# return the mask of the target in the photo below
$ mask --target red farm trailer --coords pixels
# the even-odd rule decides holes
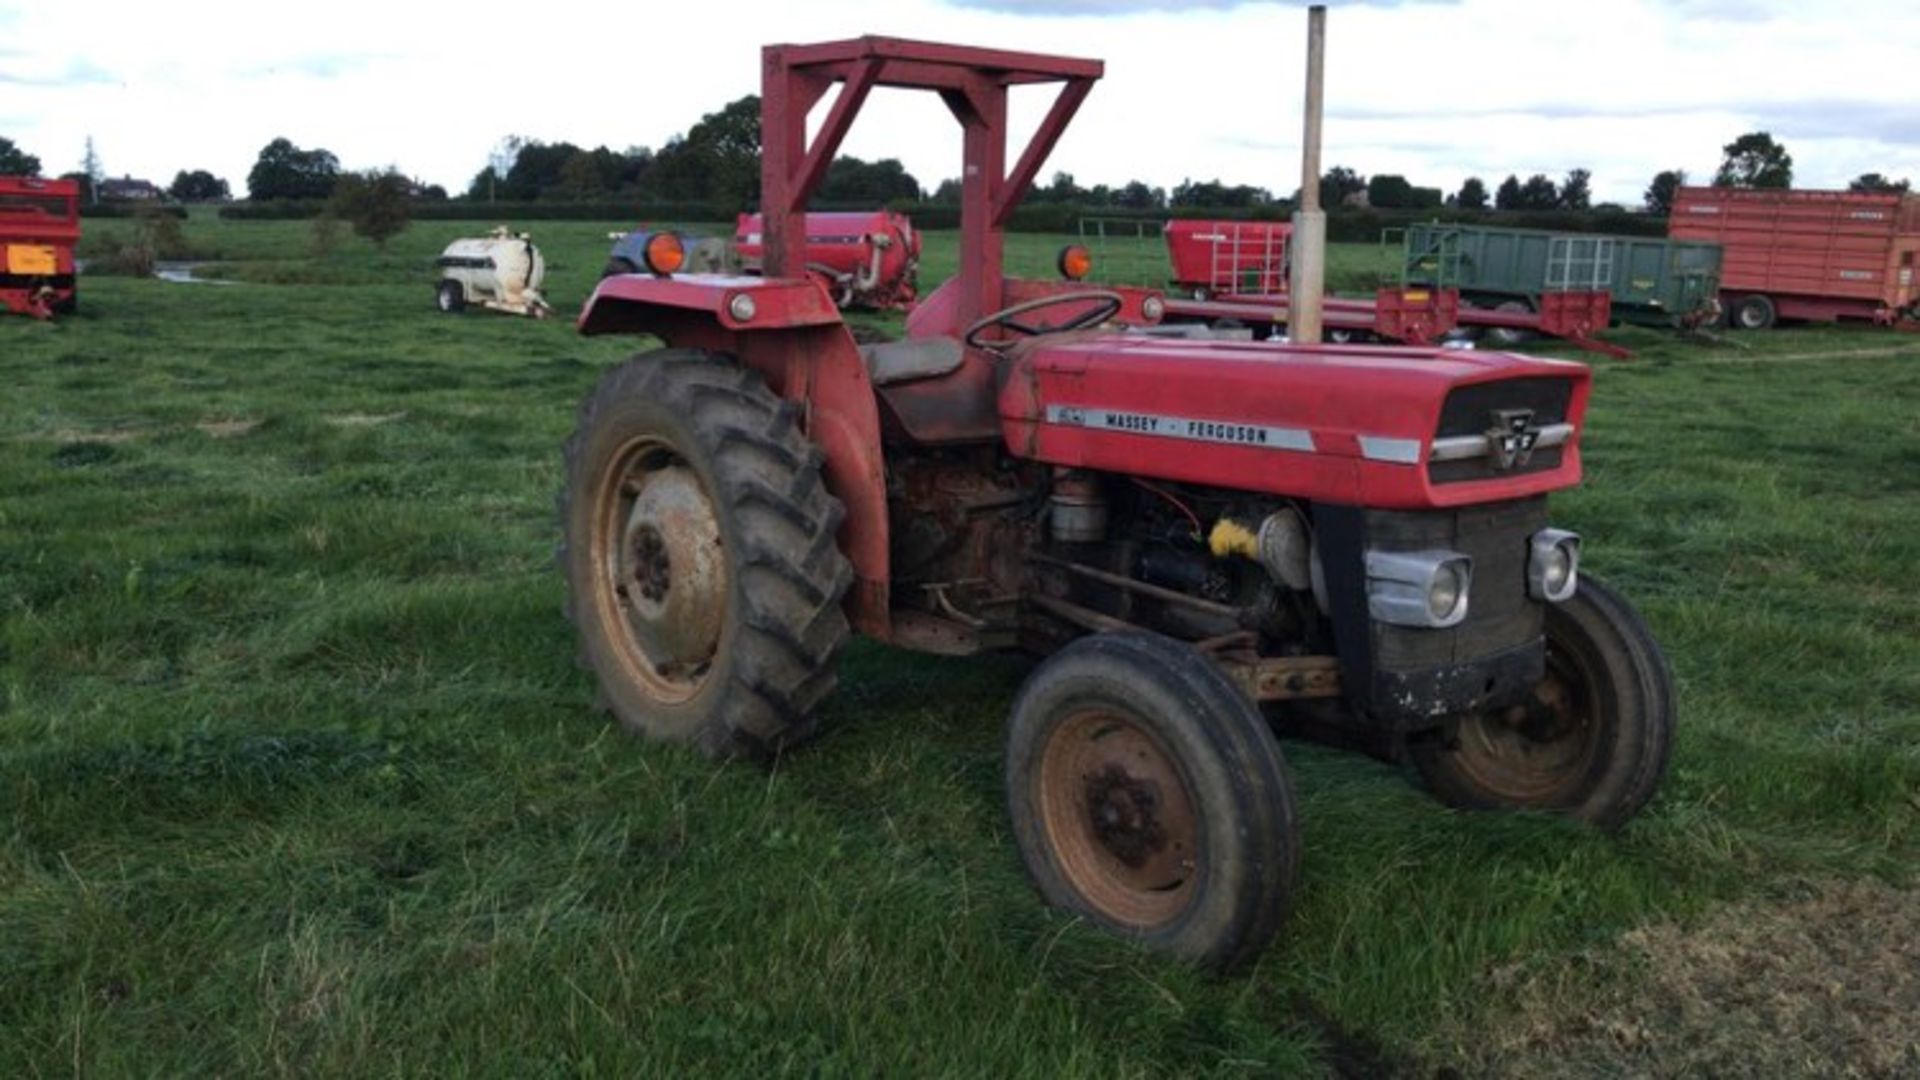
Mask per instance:
[[[1685,187],[1677,192],[1668,225],[1672,239],[1718,243],[1724,248],[1720,299],[1733,327],[1755,330],[1770,328],[1779,320],[1832,321],[1853,320],[1920,327],[1920,280],[1916,280],[1916,263],[1920,261],[1920,196],[1907,194]]]
[[[49,180],[26,177],[0,177],[0,309],[44,319],[75,310],[78,303],[74,251],[80,236],[77,182],[69,180]]]
[[[1171,286],[1197,301],[1224,295],[1273,295],[1287,291],[1288,243],[1292,227],[1287,223],[1189,220],[1176,219],[1166,223],[1163,233],[1168,252]]]
[[[906,309],[916,298],[920,238],[907,216],[886,209],[867,212],[811,212],[805,215],[807,273],[819,277],[840,308]],[[748,272],[760,273],[764,260],[764,220],[761,214],[742,214],[737,218],[734,248]]]
[[[1085,285],[1086,260],[1060,259],[1064,281],[1006,277],[1002,231],[1105,66],[1095,60],[869,37],[765,49],[762,59],[764,276],[682,274],[672,233],[647,245],[645,271],[604,277],[578,319],[581,333],[657,337],[599,379],[563,449],[560,564],[580,651],[608,711],[637,732],[727,757],[773,758],[813,737],[850,634],[950,657],[1021,648],[1039,655],[1002,728],[1009,830],[1042,897],[1116,933],[1198,962],[1225,967],[1255,957],[1282,923],[1301,856],[1294,799],[1275,728],[1335,730],[1409,758],[1438,798],[1457,807],[1533,809],[1613,828],[1635,815],[1659,787],[1674,727],[1672,683],[1657,643],[1627,601],[1580,569],[1581,538],[1552,524],[1548,496],[1578,484],[1592,375],[1587,366],[1499,352],[1243,341],[1160,325],[1165,299],[1157,290]],[[904,340],[858,344],[809,262],[805,209],[869,93],[880,86],[937,93],[963,135],[958,271],[906,317]],[[1025,143],[1009,143],[1009,91],[1052,87],[1052,102]],[[810,138],[809,114],[839,88]]]

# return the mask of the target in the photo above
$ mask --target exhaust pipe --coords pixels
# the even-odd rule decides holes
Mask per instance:
[[[1294,214],[1292,230],[1293,258],[1288,335],[1292,343],[1319,344],[1322,340],[1322,315],[1325,273],[1326,216],[1320,204],[1321,140],[1324,92],[1324,63],[1326,8],[1323,4],[1309,7],[1301,193],[1300,203]]]

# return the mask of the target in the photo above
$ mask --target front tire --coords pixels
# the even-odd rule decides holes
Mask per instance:
[[[609,372],[582,405],[576,430],[565,445],[566,485],[559,504],[565,539],[559,555],[584,664],[597,674],[603,702],[625,725],[651,738],[691,743],[714,757],[770,757],[808,738],[815,729],[814,709],[835,686],[834,660],[851,633],[841,605],[853,572],[834,539],[845,511],[824,485],[822,453],[799,432],[797,408],[773,395],[759,375],[720,353],[665,348],[638,356]]]
[[[446,314],[460,314],[466,305],[466,301],[463,287],[457,281],[445,280],[439,284],[436,294],[436,305],[439,311]]]
[[[1674,723],[1673,687],[1666,661],[1644,622],[1625,600],[1592,578],[1583,576],[1573,598],[1547,607],[1547,675],[1524,704],[1462,716],[1450,730],[1410,744],[1411,759],[1435,795],[1450,806],[1473,809],[1527,809],[1557,812],[1609,829],[1620,827],[1644,807],[1663,779],[1669,757]]]
[[[1006,773],[1009,816],[1026,869],[1045,900],[1118,934],[1205,966],[1228,969],[1253,957],[1270,941],[1283,920],[1297,869],[1299,850],[1290,787],[1278,745],[1256,706],[1213,662],[1192,647],[1150,633],[1101,633],[1080,639],[1042,663],[1027,680],[1014,704],[1007,736]]]

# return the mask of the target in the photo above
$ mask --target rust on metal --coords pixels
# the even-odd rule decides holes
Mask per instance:
[[[1198,814],[1172,754],[1148,728],[1119,709],[1091,708],[1067,716],[1045,740],[1035,780],[1042,827],[1069,883],[1105,917],[1128,927],[1148,929],[1170,923],[1193,901],[1201,851]]]
[[[1229,676],[1257,701],[1273,701],[1338,697],[1341,693],[1340,667],[1337,658],[1330,656],[1305,656],[1301,657],[1223,657],[1220,661]]]

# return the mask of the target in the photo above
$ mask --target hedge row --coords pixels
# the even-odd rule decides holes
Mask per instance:
[[[184,220],[188,217],[187,207],[174,204],[111,202],[80,206],[82,219],[122,219],[138,217],[143,214],[156,213]]]
[[[1558,231],[1660,236],[1667,230],[1664,218],[1621,211],[1472,211],[1453,208],[1411,209],[1339,208],[1328,213],[1328,238],[1337,242],[1377,242],[1385,230],[1433,220]],[[446,201],[414,204],[412,218],[424,221],[493,221],[515,223],[548,220],[632,222],[665,221],[731,221],[733,208],[708,203],[522,202]],[[1076,233],[1083,218],[1161,223],[1171,217],[1237,220],[1285,220],[1291,211],[1287,207],[1138,209],[1087,207],[1071,204],[1031,203],[1017,208],[1009,224],[1010,231],[1036,233]],[[237,202],[220,209],[220,217],[232,220],[300,220],[315,217],[324,205],[316,201]],[[958,228],[959,207],[949,204],[899,200],[889,207],[908,215],[920,229],[935,230]],[[821,205],[822,210],[862,208]]]

